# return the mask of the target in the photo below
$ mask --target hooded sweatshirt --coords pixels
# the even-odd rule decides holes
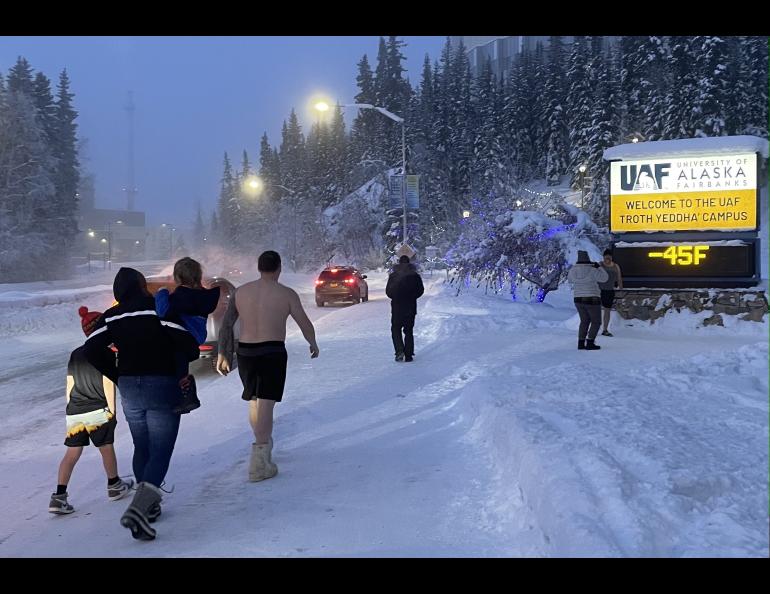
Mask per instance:
[[[136,270],[124,267],[118,271],[113,284],[113,292],[118,304],[104,312],[85,344],[87,359],[104,375],[115,381],[120,376],[142,376],[149,375],[176,376],[175,352],[181,352],[189,362],[199,357],[198,345],[191,333],[184,327],[178,317],[168,316],[161,321],[155,310],[155,299],[147,292],[145,278]],[[112,343],[118,348],[117,367],[113,352],[107,347]]]
[[[601,292],[598,283],[608,281],[608,273],[601,267],[594,267],[593,263],[587,263],[576,263],[570,270],[567,278],[573,289],[574,297],[601,297]]]

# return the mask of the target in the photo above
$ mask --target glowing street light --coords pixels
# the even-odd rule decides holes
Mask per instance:
[[[89,230],[88,234],[91,238],[95,237],[95,232],[93,230]]]
[[[101,243],[107,243],[107,239],[106,238],[102,238],[101,241]]]
[[[462,214],[463,218],[470,218],[471,214],[472,213],[468,210],[463,210]]]
[[[587,169],[586,164],[581,164],[578,169],[580,175],[579,179],[581,191],[581,209],[585,208],[584,207],[585,189],[585,173]]]
[[[327,102],[323,101],[318,101],[314,106],[315,109],[320,112],[327,112],[330,108],[329,104]]]

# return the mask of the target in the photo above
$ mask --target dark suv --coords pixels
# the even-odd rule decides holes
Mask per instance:
[[[362,274],[355,268],[351,266],[334,266],[323,269],[315,283],[315,294],[316,304],[322,308],[326,302],[353,301],[355,304],[368,301],[368,285],[365,280],[367,276]]]

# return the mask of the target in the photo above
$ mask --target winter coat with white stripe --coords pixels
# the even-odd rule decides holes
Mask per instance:
[[[120,376],[176,376],[175,352],[181,352],[189,362],[199,357],[199,348],[195,339],[174,316],[160,319],[155,310],[155,300],[147,291],[143,276],[137,270],[122,267],[116,276],[113,286],[113,292],[118,304],[104,312],[98,321],[94,330],[85,343],[87,358],[100,372],[114,381]],[[112,343],[118,348],[117,367],[114,353],[108,348]]]
[[[593,263],[588,263],[577,263],[570,269],[567,279],[573,287],[573,297],[601,297],[601,292],[598,283],[608,281],[608,274],[602,267],[594,267]]]

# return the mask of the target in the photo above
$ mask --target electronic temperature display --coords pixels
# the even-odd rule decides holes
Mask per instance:
[[[613,252],[613,258],[621,268],[624,279],[631,279],[638,277],[668,279],[716,277],[721,278],[749,278],[755,275],[755,245],[751,242],[737,242],[726,245],[720,242],[698,244],[693,242],[681,243],[672,242],[667,244],[637,245],[615,245]]]

